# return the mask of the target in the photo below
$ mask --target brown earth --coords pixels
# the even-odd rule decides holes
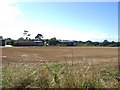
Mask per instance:
[[[71,62],[75,64],[78,64],[82,62],[82,64],[89,64],[96,65],[103,64],[116,65],[118,62],[118,48],[114,47],[13,47],[11,48],[2,48],[2,62],[3,64],[12,63],[70,63],[71,65]]]

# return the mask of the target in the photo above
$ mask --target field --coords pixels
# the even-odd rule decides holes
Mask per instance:
[[[2,83],[3,88],[117,88],[119,83],[118,80],[118,48],[114,47],[13,47],[11,48],[2,48]]]

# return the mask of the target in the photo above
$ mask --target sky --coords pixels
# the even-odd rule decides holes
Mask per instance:
[[[0,1],[0,36],[3,36],[3,38],[9,38],[17,39],[24,36],[23,35],[24,30],[26,30],[31,34],[30,38],[33,38],[39,33],[43,35],[44,39],[56,37],[57,39],[66,40],[76,40],[85,41],[89,40],[94,41],[102,41],[106,39],[109,41],[118,41],[118,3],[116,2],[19,2],[16,0],[2,0],[4,1]]]

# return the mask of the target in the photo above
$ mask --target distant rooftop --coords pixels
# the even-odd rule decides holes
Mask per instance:
[[[63,41],[58,41],[61,42],[75,42],[72,40],[61,40]]]

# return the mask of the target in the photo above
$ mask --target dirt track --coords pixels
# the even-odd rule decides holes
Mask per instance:
[[[118,48],[99,47],[15,47],[11,48],[3,48],[2,50],[2,54],[3,58],[2,61],[4,64],[10,62],[18,63],[22,62],[27,63],[39,63],[37,62],[44,63],[48,63],[52,62],[57,63],[63,63],[67,62],[68,63],[72,61],[75,63],[79,63],[84,61],[84,64],[86,64],[89,62],[91,63],[94,64],[101,64],[99,63],[103,64],[104,63],[109,64],[107,63],[112,64],[117,63],[118,53]],[[87,62],[85,61],[89,61],[88,62]]]

